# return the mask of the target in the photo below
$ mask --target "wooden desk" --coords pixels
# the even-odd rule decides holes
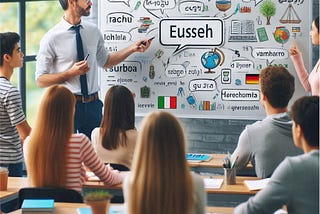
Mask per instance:
[[[55,206],[54,211],[55,214],[63,214],[67,213],[70,214],[77,214],[77,208],[82,207],[87,207],[87,205],[83,203],[63,203],[55,202]],[[210,206],[206,209],[208,213],[223,214],[232,214],[234,209],[235,208],[227,207],[216,207]],[[12,214],[21,214],[21,210],[20,209],[13,212],[10,213]],[[120,206],[123,204],[113,204],[111,205],[118,206],[116,205]]]
[[[28,187],[28,181],[26,177],[9,177],[8,180],[8,187],[6,191],[0,191],[0,204],[7,202],[14,199],[18,197],[18,192],[21,188]]]
[[[223,181],[222,187],[219,189],[206,189],[207,194],[247,194],[252,195],[256,194],[257,191],[250,191],[244,184],[244,180],[257,180],[260,178],[254,177],[237,176],[236,179],[236,184],[234,185],[226,185]],[[83,187],[86,188],[101,188],[111,190],[122,190],[122,184],[118,184],[113,186],[108,186],[104,185],[104,183],[100,181],[88,181],[84,183]],[[225,179],[224,178],[223,176],[213,176],[213,178]]]
[[[254,177],[237,176],[235,185],[227,185],[223,183],[220,189],[206,189],[207,195],[207,205],[212,206],[222,206],[233,207],[244,201],[248,200],[249,198],[257,193],[257,191],[250,191],[244,184],[244,180],[257,180],[260,178]],[[103,182],[97,181],[89,181],[84,183],[83,188],[100,188],[107,189],[112,195],[119,196],[123,196],[122,188],[122,184],[111,186],[106,186]],[[213,178],[221,178],[225,178],[222,176],[213,176]]]
[[[188,161],[188,163],[192,171],[193,171],[200,174],[202,173],[206,173],[217,174],[223,175],[223,168],[222,163],[223,165],[223,160],[226,156],[228,154],[207,154],[209,155],[213,158],[212,159],[208,161],[196,162]],[[255,173],[253,165],[250,162],[245,169],[241,171],[240,175],[246,175],[244,176],[250,175],[251,177],[251,175],[255,176]]]

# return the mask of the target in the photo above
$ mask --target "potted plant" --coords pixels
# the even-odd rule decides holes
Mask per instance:
[[[109,209],[110,204],[110,200],[112,197],[112,196],[108,191],[100,189],[96,189],[98,190],[90,191],[84,194],[83,198],[85,203],[91,207],[92,214],[106,214]]]

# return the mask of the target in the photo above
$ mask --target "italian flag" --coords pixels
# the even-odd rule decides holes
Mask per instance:
[[[177,107],[177,97],[175,96],[158,96],[158,109],[176,109]]]

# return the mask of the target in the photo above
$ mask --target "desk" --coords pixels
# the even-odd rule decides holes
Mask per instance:
[[[8,187],[6,191],[0,191],[0,204],[7,202],[14,199],[18,197],[18,192],[21,188],[28,187],[28,181],[26,177],[8,177]]]
[[[223,175],[223,168],[222,163],[223,165],[223,159],[228,155],[226,154],[207,154],[209,155],[213,158],[212,159],[208,161],[196,162],[188,161],[188,165],[190,166],[191,170],[197,173],[207,173],[218,174]],[[245,175],[255,175],[253,164],[249,163],[246,168],[240,172],[240,174]]]
[[[260,178],[254,177],[236,176],[236,185],[227,185],[223,182],[221,189],[206,189],[207,195],[207,205],[212,206],[222,206],[233,207],[237,205],[242,202],[247,201],[249,198],[257,193],[257,191],[250,191],[244,184],[244,180],[257,180]],[[112,195],[123,196],[122,189],[122,184],[111,186],[106,186],[103,182],[97,181],[88,181],[84,183],[83,188],[100,188],[107,189]],[[223,179],[223,176],[213,176],[213,178],[218,178]]]
[[[77,214],[77,208],[82,207],[87,207],[87,205],[83,203],[63,203],[55,202],[55,206],[54,211],[55,214],[66,214],[64,213],[71,214]],[[232,214],[234,209],[235,208],[227,207],[215,207],[211,206],[206,209],[208,213],[213,213],[228,214]],[[10,213],[12,214],[21,214],[21,210],[20,209],[13,212]],[[116,206],[118,205],[120,206],[123,204],[111,204]]]

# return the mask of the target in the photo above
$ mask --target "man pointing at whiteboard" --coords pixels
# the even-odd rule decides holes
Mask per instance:
[[[126,59],[127,57],[136,52],[143,52],[151,45],[151,40],[144,40],[138,41],[127,47],[117,52],[110,53],[106,50],[101,32],[94,24],[81,20],[81,16],[89,16],[92,4],[92,0],[59,0],[64,13],[61,21],[45,34],[40,43],[40,48],[37,56],[36,71],[36,79],[38,87],[46,87],[55,84],[62,84],[69,88],[74,94],[77,100],[75,110],[74,127],[74,131],[84,133],[90,138],[92,129],[100,125],[102,114],[102,107],[103,105],[98,96],[99,87],[98,82],[98,67],[107,68],[116,65]]]

